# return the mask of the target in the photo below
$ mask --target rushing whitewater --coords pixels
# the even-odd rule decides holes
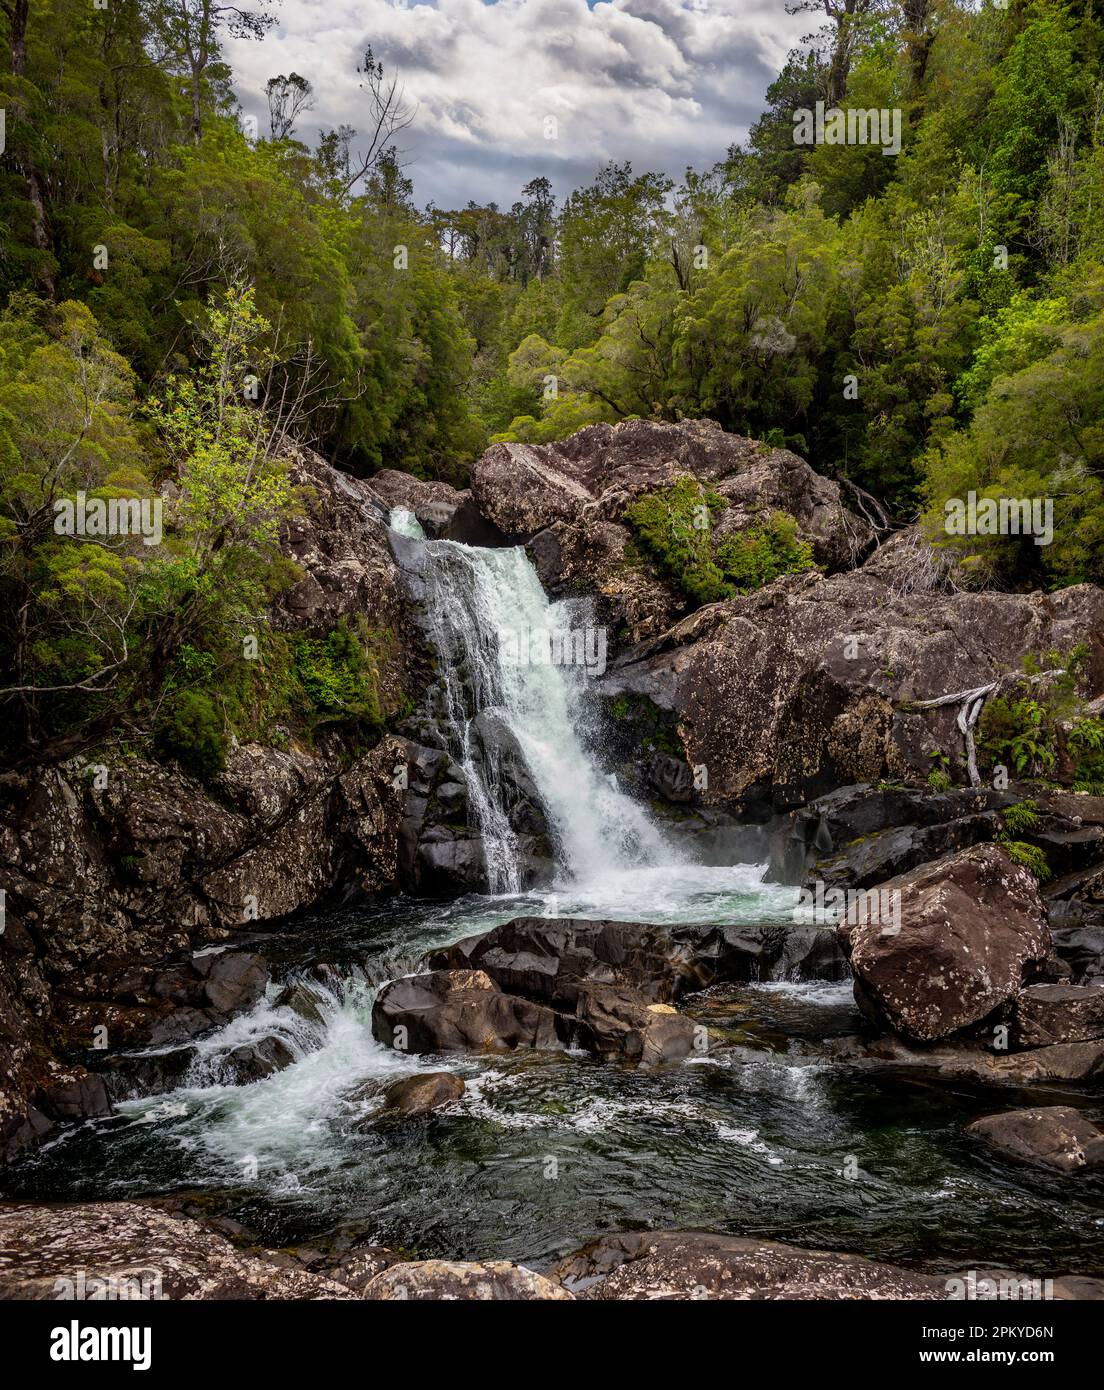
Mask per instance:
[[[519,846],[505,810],[509,773],[481,732],[498,721],[520,748],[554,834],[558,862],[569,884],[583,884],[639,866],[676,865],[681,861],[638,804],[619,789],[614,778],[603,774],[585,753],[578,731],[583,725],[583,672],[577,666],[527,660],[530,635],[571,630],[569,605],[550,603],[523,548],[482,549],[455,542],[424,540],[431,561],[426,571],[427,604],[440,667],[453,752],[465,770],[472,807],[484,841],[488,882],[492,893],[514,894],[520,891]],[[407,537],[423,534],[409,510],[395,509],[391,526]]]

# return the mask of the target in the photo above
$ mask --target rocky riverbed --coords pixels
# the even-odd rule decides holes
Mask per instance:
[[[204,783],[142,756],[120,759],[99,779],[87,759],[0,776],[5,931],[0,935],[0,1138],[10,1166],[0,1182],[0,1286],[13,1297],[43,1297],[82,1267],[117,1273],[156,1264],[167,1297],[948,1298],[958,1277],[1054,1279],[1055,1297],[1098,1298],[1104,1265],[1104,1102],[1104,799],[1052,784],[974,785],[958,705],[924,703],[1003,680],[1032,654],[1082,648],[1077,699],[1091,711],[1104,691],[1104,593],[1088,584],[1046,595],[965,592],[915,535],[885,536],[794,455],[695,424],[630,423],[592,427],[557,446],[495,445],[476,466],[468,493],[392,473],[352,480],[303,449],[291,461],[306,507],[284,543],[303,575],[271,614],[285,630],[317,631],[352,613],[391,633],[377,671],[388,727],[369,748],[333,729],[311,742],[234,746],[225,772]],[[638,495],[683,475],[705,482],[725,500],[723,535],[780,506],[790,512],[820,567],[693,612],[673,584],[634,555],[626,510]],[[609,668],[586,688],[514,686],[467,628],[534,572],[559,608],[548,620],[599,622],[610,635]],[[389,525],[400,507],[432,538],[490,549],[446,552]],[[554,715],[573,740],[567,764],[536,744]],[[470,603],[443,629],[440,595],[470,582]],[[1025,844],[1049,865],[1044,883],[1023,861]],[[934,752],[953,786],[928,786]],[[511,886],[491,882],[506,846]],[[546,601],[534,579],[522,618]]]

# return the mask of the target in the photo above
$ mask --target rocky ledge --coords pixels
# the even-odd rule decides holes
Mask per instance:
[[[774,1242],[701,1232],[607,1234],[543,1273],[509,1261],[409,1260],[360,1236],[339,1237],[320,1248],[265,1249],[232,1222],[192,1219],[165,1203],[117,1203],[0,1206],[0,1300],[162,1299],[177,1300],[577,1300],[948,1300],[966,1297],[1104,1299],[1104,1282],[1076,1276],[1058,1276],[1047,1281],[1006,1270],[934,1273],[913,1271],[854,1255],[808,1250]]]

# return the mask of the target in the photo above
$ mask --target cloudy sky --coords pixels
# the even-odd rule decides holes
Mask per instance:
[[[605,161],[631,159],[636,170],[655,169],[679,175],[687,164],[708,168],[761,111],[765,92],[790,48],[809,27],[809,16],[790,17],[782,0],[607,0],[588,6],[585,0],[435,0],[435,4],[385,0],[281,0],[278,25],[262,42],[226,41],[241,104],[268,129],[264,82],[275,74],[297,71],[313,83],[317,107],[297,125],[300,137],[313,141],[319,127],[367,125],[355,70],[368,42],[387,70],[400,72],[418,115],[400,142],[418,202],[450,207],[493,200],[508,207],[528,179],[544,173],[561,193],[590,179]]]

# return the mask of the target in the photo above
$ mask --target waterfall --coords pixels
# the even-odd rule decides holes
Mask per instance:
[[[495,750],[494,726],[505,730],[505,744],[518,748],[552,829],[561,870],[574,884],[593,883],[606,873],[677,860],[642,807],[619,789],[613,776],[603,773],[586,753],[579,733],[584,724],[583,693],[586,666],[605,654],[604,633],[571,626],[570,604],[551,604],[523,547],[485,549],[445,540],[425,540],[428,562],[425,568],[427,615],[437,652],[452,751],[465,770],[471,806],[484,841],[489,887],[494,894],[520,891],[518,842],[506,810],[511,770]],[[406,536],[418,536],[422,530],[410,512],[396,508],[391,526]]]

